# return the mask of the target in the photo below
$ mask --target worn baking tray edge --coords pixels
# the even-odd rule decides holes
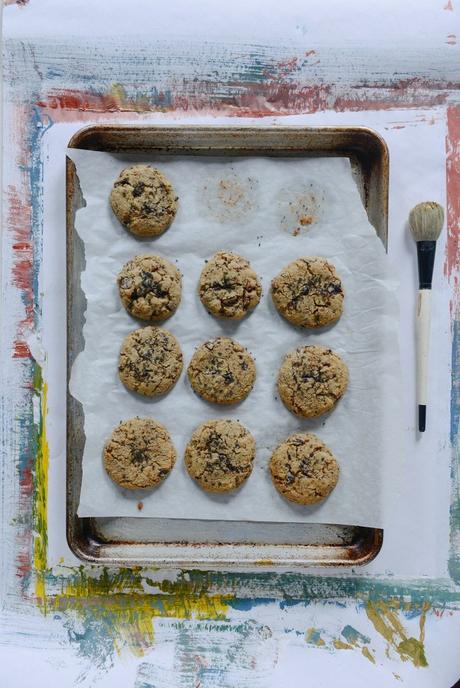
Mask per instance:
[[[369,563],[381,551],[383,529],[343,526],[343,536],[328,544],[306,544],[245,542],[201,541],[186,542],[182,539],[166,542],[148,542],[120,537],[111,540],[103,531],[104,519],[78,518],[77,513],[81,481],[81,460],[84,443],[82,407],[67,391],[67,538],[70,549],[82,560],[105,565],[141,565],[168,568],[200,568],[235,569],[259,567],[275,569],[288,569],[296,567],[354,567]],[[154,155],[255,155],[278,156],[338,155],[350,158],[354,173],[369,219],[386,248],[388,243],[388,198],[389,158],[386,143],[376,132],[364,127],[204,127],[186,126],[170,127],[93,125],[80,130],[70,139],[69,147],[91,150],[118,152],[148,152]],[[75,315],[83,295],[80,289],[79,276],[84,266],[84,252],[74,226],[75,212],[83,204],[73,161],[66,160],[67,289],[67,382],[75,357],[83,346],[81,329],[75,326]],[[130,523],[138,521],[145,523],[153,519],[129,519]],[[317,524],[303,524],[307,530]]]

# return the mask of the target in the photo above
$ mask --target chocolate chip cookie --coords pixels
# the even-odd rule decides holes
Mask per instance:
[[[258,277],[251,267],[249,262],[244,257],[228,251],[219,251],[208,262],[202,271],[199,282],[199,293],[201,301],[209,313],[219,317],[238,320],[244,316],[258,304],[261,296],[261,285]]]
[[[256,368],[253,358],[243,346],[234,340],[226,337],[220,337],[203,343],[195,352],[188,367],[188,376],[193,389],[200,396],[208,401],[220,404],[229,404],[236,403],[244,399],[250,392],[254,384],[256,376]]]
[[[227,420],[209,420],[198,427],[194,432],[186,448],[185,455],[185,465],[191,477],[198,482],[203,489],[210,492],[226,492],[237,488],[248,478],[252,470],[255,453],[255,441],[247,429],[237,421]]]
[[[144,254],[136,256],[124,265],[118,276],[117,281],[121,301],[128,312],[135,317],[147,321],[163,321],[170,317],[178,307],[181,297],[181,275],[178,269],[169,261],[157,255]]]
[[[316,435],[309,433],[297,433],[290,436],[276,448],[271,458],[269,466],[274,486],[288,500],[304,505],[315,504],[323,500],[330,494],[337,484],[339,476],[339,465],[330,450]]]
[[[328,325],[338,320],[342,314],[344,295],[342,283],[335,270],[334,266],[325,259],[316,257],[312,258],[302,257],[290,263],[272,280],[271,291],[273,302],[282,316],[295,325],[314,328]]]
[[[176,453],[168,432],[163,425],[151,419],[139,418],[134,418],[118,424],[105,446],[103,452],[103,460],[105,469],[112,480],[120,486],[129,489],[150,488],[156,486],[165,479],[174,465],[176,457]]]
[[[177,212],[177,203],[178,199],[169,181],[159,170],[144,164],[131,166],[121,171],[113,186],[110,198],[111,206],[115,214],[131,233],[143,237],[149,237],[161,235],[171,224]]]
[[[282,400],[288,409],[298,416],[307,417],[313,417],[318,416],[332,409],[345,392],[348,382],[348,369],[340,356],[331,350],[321,346],[307,346],[300,347],[286,355],[280,369],[278,379],[278,389]]]
[[[125,339],[122,345],[119,358],[119,376],[124,385],[129,389],[146,396],[155,396],[166,393],[173,387],[180,375],[183,365],[183,359],[180,347],[175,337],[168,331],[158,327],[149,326],[132,331]]]

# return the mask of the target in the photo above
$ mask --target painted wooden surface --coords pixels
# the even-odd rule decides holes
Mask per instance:
[[[459,310],[458,299],[460,195],[459,3],[454,2],[319,3],[236,3],[216,11],[214,3],[202,2],[199,9],[177,0],[156,13],[145,0],[103,2],[27,0],[4,3],[4,125],[1,344],[2,509],[0,654],[3,686],[59,685],[173,687],[321,685],[368,686],[451,686],[460,675],[456,638],[460,631],[460,515],[458,462],[459,384]],[[52,154],[49,142],[64,126],[69,134],[87,123],[102,121],[180,122],[227,121],[297,124],[345,123],[374,125],[389,141],[392,162],[390,236],[396,258],[404,254],[402,213],[412,197],[404,167],[419,136],[420,147],[443,143],[442,168],[420,170],[420,182],[447,198],[447,240],[445,254],[439,253],[444,272],[439,304],[450,303],[449,313],[439,323],[438,345],[444,359],[439,390],[439,418],[445,417],[427,448],[408,465],[409,475],[401,529],[412,537],[399,541],[395,522],[379,562],[358,574],[165,572],[83,567],[67,551],[63,534],[63,454],[55,439],[59,393],[53,385],[52,272],[43,273],[44,246],[49,266],[50,251],[44,219],[54,178],[46,157]],[[437,457],[449,457],[451,466],[435,464]],[[435,521],[430,537],[425,532],[429,520]],[[450,389],[443,383],[451,367]]]

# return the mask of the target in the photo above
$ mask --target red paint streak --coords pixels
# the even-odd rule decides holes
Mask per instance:
[[[448,0],[447,4],[443,7],[443,9],[449,11],[453,11],[454,7],[453,8],[452,0]]]
[[[444,268],[445,275],[450,279],[460,270],[460,105],[451,105],[447,109],[446,167],[447,183],[447,241]]]
[[[312,113],[327,109],[330,86],[311,86],[300,88],[294,84],[288,83],[279,83],[275,82],[262,88],[258,85],[253,85],[248,88],[246,93],[232,98],[233,116],[263,117],[269,115],[277,115],[301,113]]]
[[[215,85],[208,82],[198,82],[186,86],[186,91],[162,102],[161,95],[154,104],[146,97],[133,100],[121,93],[97,94],[70,90],[54,91],[36,104],[55,121],[79,121],[96,120],[112,115],[117,117],[123,113],[136,114],[140,117],[151,112],[170,112],[179,118],[184,114],[194,113],[215,115],[263,117],[310,113],[326,110],[346,111],[387,110],[402,108],[430,107],[445,104],[450,92],[460,88],[457,83],[438,83],[417,78],[396,81],[392,84],[380,83],[361,84],[342,95],[338,85],[301,84],[286,80],[298,67],[298,58],[279,62],[276,77],[269,77],[262,83],[235,82],[226,85],[228,96],[215,97]]]
[[[80,112],[93,111],[100,112],[130,111],[137,109],[133,107],[134,103],[123,99],[112,94],[94,94],[78,91],[63,90],[55,94],[49,95],[46,101],[38,101],[37,106],[48,109],[52,111],[65,109],[68,110],[76,110]],[[158,108],[150,108],[154,110]]]
[[[18,340],[16,340],[13,345],[13,352],[12,354],[13,358],[31,358],[31,353],[29,348],[26,342]]]
[[[291,74],[296,71],[299,67],[299,61],[297,57],[294,57],[289,59],[277,62],[275,65],[275,67],[277,74],[277,79],[282,78]]]
[[[29,558],[29,553],[24,550],[18,553],[16,557],[16,574],[19,578],[23,578],[29,573],[30,573],[32,569],[31,562]]]
[[[411,78],[396,82],[393,86],[382,84],[370,84],[360,88],[352,95],[337,98],[332,109],[340,112],[347,111],[376,110],[385,110],[403,108],[431,107],[446,103],[448,96],[448,91],[457,89],[459,85],[451,84],[438,84],[434,82],[430,82],[417,78]]]
[[[7,224],[8,230],[12,232],[14,241],[12,245],[13,251],[12,282],[21,291],[25,308],[25,316],[21,323],[20,331],[33,323],[33,293],[32,282],[33,260],[33,247],[29,240],[31,220],[31,208],[28,198],[23,198],[18,190],[13,186],[8,186],[8,209]]]
[[[17,533],[18,549],[16,557],[16,565],[17,569],[16,574],[20,579],[26,576],[32,569],[32,562],[31,558],[33,535],[31,528],[24,527]],[[22,470],[21,475],[20,484],[19,513],[25,514],[29,513],[30,507],[30,502],[33,491],[33,487],[32,464],[30,459],[29,465]]]

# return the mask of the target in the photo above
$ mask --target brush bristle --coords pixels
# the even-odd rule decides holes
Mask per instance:
[[[423,202],[415,206],[411,211],[409,217],[409,223],[411,231],[415,241],[436,241],[441,233],[444,221],[444,211],[441,205],[435,202]]]

